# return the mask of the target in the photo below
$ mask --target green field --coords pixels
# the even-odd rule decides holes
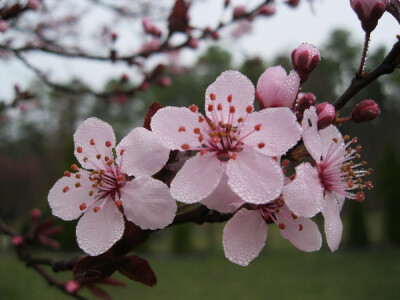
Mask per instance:
[[[226,260],[220,250],[211,255],[186,255],[182,256],[166,255],[144,255],[150,262],[158,277],[158,284],[152,288],[132,282],[125,288],[107,288],[115,299],[396,299],[400,294],[400,249],[379,249],[359,251],[341,250],[334,254],[326,251],[310,254],[287,248],[271,247],[273,249],[264,249],[260,257],[251,263],[249,267],[239,267]],[[32,269],[25,268],[10,254],[0,256],[0,300],[72,299],[47,286],[43,279],[36,275]],[[63,273],[61,278],[68,279]]]

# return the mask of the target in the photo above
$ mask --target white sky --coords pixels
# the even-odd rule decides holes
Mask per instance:
[[[303,42],[311,43],[319,47],[323,45],[332,30],[336,28],[342,28],[351,31],[355,42],[361,43],[363,39],[363,33],[359,21],[351,8],[348,0],[314,0],[314,13],[306,0],[302,0],[301,5],[295,9],[290,8],[278,1],[276,16],[267,18],[259,17],[253,24],[253,31],[248,35],[232,43],[232,39],[223,37],[228,35],[228,30],[222,32],[221,45],[233,50],[235,59],[240,59],[246,56],[256,55],[269,59],[284,51],[289,52]],[[135,73],[129,70],[122,64],[112,65],[95,62],[88,62],[83,60],[61,59],[53,56],[38,54],[33,54],[28,57],[30,62],[50,72],[53,80],[66,80],[72,77],[80,76],[87,83],[98,89],[109,79],[126,72],[134,79]],[[20,63],[15,61],[7,62],[0,61],[0,99],[10,99],[13,94],[13,84],[18,83],[25,88],[34,75],[28,70]],[[399,26],[395,19],[387,12],[379,22],[378,26],[372,34],[371,48],[384,44],[389,50],[396,40],[396,34],[399,34]],[[221,15],[221,0],[204,0],[197,5],[192,7],[190,11],[191,17],[191,24],[201,26],[213,24],[213,20],[219,19]],[[205,48],[204,44],[198,51],[184,50],[182,59],[186,62],[193,62],[196,54]],[[250,8],[259,1],[245,1],[237,0],[232,3],[245,3]],[[133,47],[120,43],[120,47]]]

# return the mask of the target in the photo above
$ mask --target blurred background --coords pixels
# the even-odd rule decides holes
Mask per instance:
[[[121,1],[65,1],[38,1],[40,5],[9,22],[8,30],[0,34],[0,216],[8,224],[20,230],[28,227],[29,213],[34,206],[40,208],[44,216],[50,215],[47,199],[48,190],[74,162],[72,134],[81,121],[90,116],[95,116],[111,124],[119,140],[135,126],[141,126],[148,108],[155,100],[163,105],[187,106],[194,104],[203,107],[205,89],[224,70],[236,69],[248,76],[254,84],[267,67],[282,65],[288,72],[291,68],[290,53],[302,42],[312,42],[320,51],[323,60],[302,87],[302,92],[312,92],[319,102],[333,102],[347,87],[358,68],[362,47],[363,32],[347,1],[298,1],[298,5],[275,1],[275,14],[258,17],[251,21],[245,18],[213,32],[219,21],[232,22],[233,6],[244,5],[248,13],[262,1],[234,1],[224,10],[224,1],[190,1],[190,11],[190,35],[198,44],[162,52],[166,32],[171,32],[171,17],[175,1]],[[137,250],[149,261],[158,277],[159,283],[153,289],[129,281],[127,287],[108,289],[115,299],[139,298],[152,299],[355,299],[393,299],[400,294],[400,193],[400,138],[400,75],[398,71],[374,82],[354,97],[341,112],[341,116],[348,116],[355,104],[365,99],[373,99],[380,105],[381,115],[371,122],[357,124],[349,122],[340,127],[342,133],[357,137],[363,148],[362,157],[374,171],[371,179],[375,187],[366,193],[366,200],[361,204],[354,201],[346,201],[342,214],[345,232],[339,250],[332,255],[325,244],[319,253],[302,253],[281,237],[272,225],[266,246],[258,258],[245,268],[234,265],[224,258],[221,241],[223,224],[207,225],[184,224],[153,234],[148,242]],[[68,299],[50,287],[31,270],[21,265],[13,255],[8,237],[0,236],[0,299]],[[373,33],[366,69],[371,70],[381,62],[391,48],[399,28],[393,17],[387,13]],[[68,256],[78,251],[75,235],[76,222],[57,221],[65,229],[58,237],[63,255]],[[77,59],[54,53],[62,46],[72,53],[94,53],[110,59],[102,61],[82,57]],[[146,15],[152,17],[156,26],[161,29],[161,38],[143,33],[142,20]],[[122,57],[144,52],[130,64],[112,61],[112,50]],[[184,44],[188,34],[177,30],[169,40],[171,46]],[[159,41],[158,50],[142,48],[155,38]],[[14,3],[27,3],[22,1],[0,1],[0,10]],[[53,32],[55,20],[69,19]],[[31,45],[34,51],[14,51]],[[43,18],[46,14],[54,19],[47,24]],[[211,37],[203,37],[207,25]],[[70,274],[60,274],[61,278],[69,280]],[[343,14],[345,21],[339,21],[338,14]],[[316,220],[321,226],[323,220],[317,216]],[[114,7],[125,7],[118,11]]]

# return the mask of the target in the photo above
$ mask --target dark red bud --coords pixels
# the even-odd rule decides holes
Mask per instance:
[[[323,129],[327,127],[332,124],[335,119],[335,110],[334,106],[326,102],[325,102],[316,106],[316,110],[318,117],[318,127],[319,129]]]
[[[353,121],[357,123],[369,121],[374,119],[380,114],[380,110],[378,105],[375,101],[368,99],[362,101],[356,105],[356,107],[352,110],[351,117]]]
[[[316,99],[315,95],[311,93],[300,93],[298,97],[297,105],[297,109],[298,111],[303,112],[310,107],[314,105],[315,105]]]
[[[40,219],[41,215],[42,214],[40,209],[36,208],[35,208],[33,209],[32,209],[30,213],[30,217],[32,221],[38,221]]]

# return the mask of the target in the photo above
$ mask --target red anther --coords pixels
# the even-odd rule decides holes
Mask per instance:
[[[66,177],[70,177],[71,176],[71,172],[67,171],[65,171],[64,174]]]
[[[81,177],[81,176],[78,172],[75,176],[75,178],[80,179]]]
[[[184,126],[180,126],[178,130],[180,132],[186,132],[186,130]]]
[[[213,111],[213,105],[209,104],[211,105],[208,105],[208,110],[209,112]]]
[[[82,203],[79,207],[81,211],[82,209],[82,211],[86,209],[87,207],[85,203]]]
[[[79,188],[81,186],[80,182],[76,182],[75,185],[76,188]]]
[[[233,153],[230,157],[231,159],[235,160],[237,157],[237,153]]]
[[[93,208],[93,210],[95,213],[99,211],[100,209],[101,208],[97,206]]]
[[[367,182],[365,182],[365,186],[369,189],[371,189],[373,186],[371,182],[369,181]]]
[[[249,115],[253,110],[253,107],[251,106],[247,106],[246,111]]]
[[[291,215],[293,219],[297,219],[299,217],[293,213],[291,213]]]
[[[292,175],[288,178],[292,181],[295,179],[296,175],[297,174],[294,174]]]
[[[124,178],[124,176],[122,175],[120,175],[117,177],[118,181],[122,181]]]
[[[96,145],[95,144],[93,137],[90,141],[91,146],[92,145]]]
[[[192,105],[188,108],[193,112],[197,112],[198,111],[198,107],[196,105]]]
[[[108,160],[106,164],[109,166],[111,166],[113,164],[113,160],[109,160],[109,162]]]
[[[363,202],[365,198],[365,194],[364,193],[360,191],[360,193],[359,191],[356,195],[356,200],[359,202]]]
[[[97,159],[101,159],[101,154],[97,154],[96,157]]]
[[[105,156],[104,159],[106,162],[110,159],[109,158],[108,156]]]
[[[120,156],[122,156],[124,154],[125,150],[122,149],[120,152]]]
[[[35,209],[32,209],[30,213],[30,217],[32,221],[38,221],[40,218],[42,214],[41,210],[37,208],[33,208]]]
[[[83,160],[85,162],[87,162],[88,158],[86,157],[84,157]]]
[[[358,145],[356,146],[356,150],[359,154],[362,150],[362,146],[361,145]]]
[[[303,229],[303,225],[301,224],[299,224],[299,231],[302,231]]]
[[[78,153],[82,153],[82,151],[83,151],[81,147],[77,147],[77,151]]]
[[[93,196],[94,192],[95,191],[89,191],[88,195],[89,193],[89,196]]]
[[[203,135],[201,135],[198,137],[198,141],[201,142],[203,141]]]
[[[217,110],[221,111],[222,110],[222,106],[223,105],[219,104],[218,103]]]
[[[237,122],[239,123],[243,122],[243,118],[241,117],[239,118],[238,118]]]
[[[281,223],[279,224],[278,225],[281,230],[285,229],[286,225],[285,227],[285,224]]]
[[[260,149],[265,147],[265,143],[259,143],[258,146]]]
[[[284,167],[287,167],[289,164],[289,160],[285,159],[282,163],[283,168]]]
[[[232,106],[230,108],[230,113],[235,113],[235,108],[236,107]]]
[[[201,116],[199,116],[198,120],[200,123],[204,121],[204,118]]]
[[[227,100],[230,104],[232,101],[232,95],[230,95],[232,94],[228,95]]]
[[[256,131],[260,131],[262,126],[262,124],[257,124],[254,128]]]
[[[200,134],[200,128],[194,128],[194,130],[193,130],[195,134]]]
[[[67,193],[65,192],[69,191],[69,187],[67,186],[63,188],[63,193]]]
[[[278,157],[277,156],[273,156],[272,159],[275,159],[273,160],[278,161]]]
[[[206,154],[208,152],[206,151],[208,150],[204,149],[200,151],[200,155],[202,156]]]
[[[210,98],[213,102],[216,98],[215,94],[211,93],[210,96]]]
[[[354,137],[351,142],[353,143],[357,143],[357,137]]]
[[[347,184],[349,188],[353,188],[354,186],[354,182],[352,181],[348,181]]]
[[[110,141],[106,141],[106,144],[105,142],[106,147],[111,147],[112,145]]]
[[[213,137],[212,140],[216,143],[220,142],[220,138],[217,136]]]
[[[74,171],[78,171],[78,166],[76,164],[72,164],[71,167],[72,170]]]
[[[189,150],[189,148],[190,148],[188,144],[184,144],[180,147],[184,150]]]
[[[118,200],[116,202],[115,200],[115,204],[117,207],[121,207],[122,205],[122,201]]]

